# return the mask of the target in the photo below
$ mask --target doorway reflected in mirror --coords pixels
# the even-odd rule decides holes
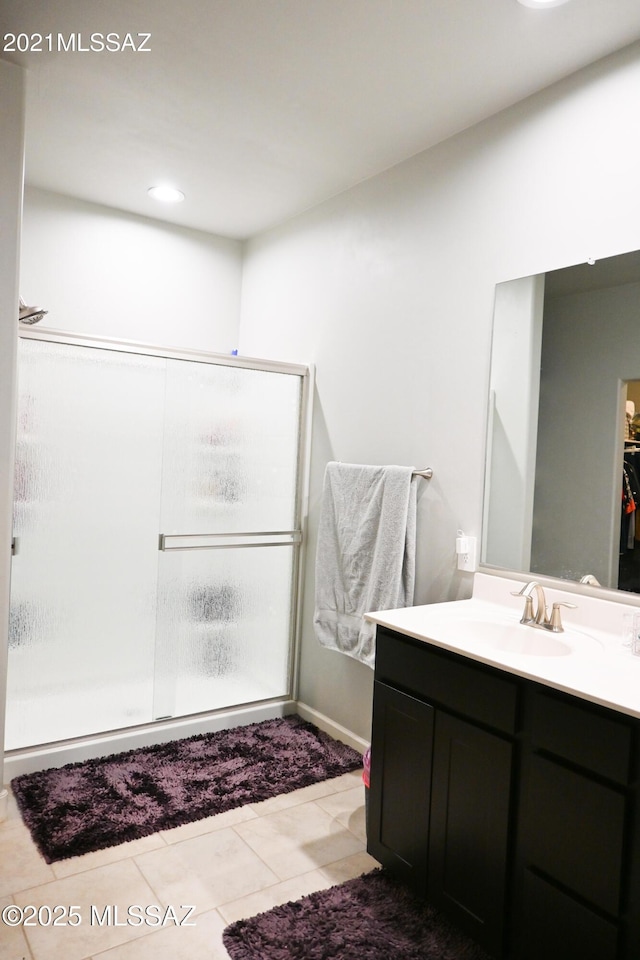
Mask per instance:
[[[625,418],[624,422],[625,442],[622,474],[620,557],[618,583],[618,589],[629,592],[640,593],[640,380],[626,382]]]

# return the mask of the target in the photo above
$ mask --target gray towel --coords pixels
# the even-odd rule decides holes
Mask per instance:
[[[373,667],[375,656],[375,626],[362,618],[366,612],[412,605],[414,592],[417,489],[417,478],[412,477],[413,468],[400,466],[370,466],[329,462],[326,468],[318,534],[314,623],[317,640],[324,646],[340,651]]]

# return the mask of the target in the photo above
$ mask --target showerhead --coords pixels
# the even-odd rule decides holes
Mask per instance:
[[[49,312],[37,306],[30,306],[26,305],[20,296],[19,322],[30,325],[34,324],[40,321]]]

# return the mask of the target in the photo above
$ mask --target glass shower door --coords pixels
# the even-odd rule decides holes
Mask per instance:
[[[14,519],[16,551],[13,559],[7,702],[6,749],[11,749],[151,721],[156,614],[158,514],[160,510],[165,359],[32,339],[19,340],[19,392]]]
[[[162,493],[154,711],[154,719],[183,715],[288,695],[298,547],[300,540],[297,488],[302,389],[302,377],[269,371],[172,360],[167,365],[166,409]]]
[[[251,702],[289,696],[300,533],[299,464],[304,368],[265,363],[249,367],[229,358],[178,359],[114,345],[65,342],[64,335],[23,335],[20,339],[18,424],[7,706],[5,749],[23,748]]]

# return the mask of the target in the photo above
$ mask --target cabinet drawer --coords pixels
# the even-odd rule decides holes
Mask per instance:
[[[586,704],[584,705],[536,690],[532,695],[532,745],[534,749],[543,749],[620,784],[629,783],[632,735],[630,726],[613,714],[603,713]]]
[[[614,916],[619,915],[622,868],[624,856],[626,800],[618,789],[604,785],[539,755],[530,757],[530,767],[525,784],[524,803],[524,817],[521,834],[526,862],[594,905]]]
[[[517,955],[525,960],[613,960],[617,957],[618,933],[617,926],[607,921],[535,875],[527,871],[524,878],[522,927],[520,932],[521,946]]]
[[[383,627],[377,627],[375,675],[376,679],[402,688],[432,703],[445,705],[447,709],[509,734],[514,734],[516,727],[517,683],[463,657],[438,651],[423,642],[393,632]]]

